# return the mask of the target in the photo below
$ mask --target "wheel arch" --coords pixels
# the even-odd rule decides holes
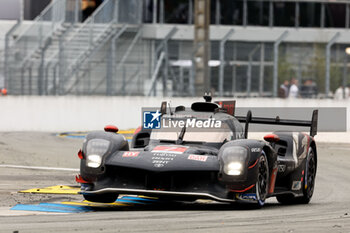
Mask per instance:
[[[258,171],[256,166],[257,162],[263,151],[267,159],[269,174],[272,174],[273,169],[277,166],[277,155],[274,149],[264,141],[252,139],[238,139],[240,140],[235,140],[227,143],[221,148],[218,155],[220,162],[220,175],[222,181],[230,183],[234,181],[238,181],[239,180],[231,180],[230,176],[225,175],[222,169],[224,163],[222,160],[223,151],[227,148],[234,146],[241,146],[247,148],[249,155],[247,159],[246,176],[239,181],[247,181],[251,186],[251,183],[255,183],[256,175]]]
[[[274,166],[276,161],[277,161],[277,156],[275,150],[270,146],[266,144],[262,147],[262,149],[265,153],[268,160],[268,163],[270,172],[271,172]]]
[[[82,150],[83,154],[83,158],[81,158],[80,163],[80,174],[84,180],[93,182],[100,177],[104,176],[106,172],[106,168],[104,164],[107,157],[112,155],[116,152],[121,151],[129,151],[129,145],[127,139],[123,135],[111,132],[99,131],[96,131],[89,133],[83,143]],[[87,157],[89,156],[88,145],[91,140],[99,140],[108,141],[109,143],[104,152],[97,152],[99,153],[93,152],[101,156],[101,162],[100,166],[96,167],[87,167]],[[95,146],[91,146],[92,149]]]

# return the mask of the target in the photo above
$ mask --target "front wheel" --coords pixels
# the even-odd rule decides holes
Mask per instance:
[[[258,175],[256,185],[256,191],[257,207],[262,207],[265,203],[266,197],[268,193],[269,173],[268,163],[266,155],[264,151],[263,150],[259,158],[258,165]]]
[[[112,194],[108,193],[110,194],[97,194],[99,195],[93,194],[85,194],[83,195],[85,200],[92,202],[108,203],[112,203],[116,201],[118,197],[118,194]]]

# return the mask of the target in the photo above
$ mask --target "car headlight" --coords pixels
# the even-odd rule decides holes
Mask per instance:
[[[87,151],[86,165],[89,167],[93,168],[97,168],[101,165],[103,156],[108,150],[110,143],[108,140],[100,139],[92,139],[88,141],[86,149]]]
[[[224,166],[224,172],[228,175],[241,175],[243,166],[241,162],[232,162],[228,163],[228,164]]]
[[[100,166],[102,161],[102,156],[98,155],[89,155],[87,156],[87,160],[86,162],[88,167],[96,168]]]
[[[244,165],[248,158],[248,151],[245,147],[237,146],[233,146],[225,149],[222,156],[223,168],[224,173],[228,175],[237,176],[242,175],[244,172]]]

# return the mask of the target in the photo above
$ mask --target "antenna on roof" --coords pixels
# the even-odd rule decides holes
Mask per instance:
[[[203,97],[205,100],[205,102],[211,102],[212,98],[211,93],[205,93]]]
[[[168,104],[170,112],[170,115],[173,115],[173,112],[171,110],[171,104],[170,106],[171,101],[169,101]]]
[[[162,115],[166,114],[167,108],[167,102],[165,101],[164,100],[161,104],[161,113]]]

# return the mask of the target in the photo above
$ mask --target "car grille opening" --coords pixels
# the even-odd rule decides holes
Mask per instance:
[[[163,172],[153,172],[139,169],[120,167],[111,167],[107,169],[108,173],[108,177],[111,177],[114,181],[115,185],[119,187],[134,188],[140,188],[150,190],[177,191],[184,190],[192,190],[194,191],[207,190],[209,186],[215,183],[217,179],[217,172],[209,171],[185,171]]]

